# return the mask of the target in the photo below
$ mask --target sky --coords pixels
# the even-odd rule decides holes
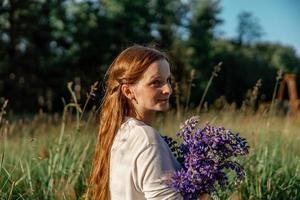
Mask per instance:
[[[294,47],[298,56],[300,56],[300,0],[221,0],[220,5],[222,9],[220,16],[224,21],[222,25],[218,28],[223,32],[225,38],[232,38],[236,37],[236,29],[238,21],[237,18],[238,14],[244,11],[252,13],[253,17],[257,18],[259,23],[263,30],[264,34],[261,39],[261,41],[267,41],[279,43],[285,45]]]

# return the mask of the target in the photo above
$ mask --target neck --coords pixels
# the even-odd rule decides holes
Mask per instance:
[[[154,120],[155,114],[155,112],[153,111],[148,111],[147,113],[131,112],[129,113],[129,117],[131,117],[141,121],[151,126]]]

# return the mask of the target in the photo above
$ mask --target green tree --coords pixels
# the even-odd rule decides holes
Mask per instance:
[[[188,27],[189,31],[188,45],[191,49],[191,58],[189,61],[191,66],[196,69],[200,72],[196,79],[196,83],[197,87],[192,94],[192,100],[193,98],[197,106],[199,101],[205,86],[205,82],[209,79],[211,71],[213,70],[213,66],[217,63],[212,62],[212,58],[211,56],[214,50],[212,46],[212,42],[215,38],[214,33],[215,27],[223,22],[218,16],[221,10],[219,6],[219,1],[213,0],[202,0],[200,1],[192,1],[190,5],[191,7],[191,17],[189,21]]]
[[[258,19],[254,17],[253,16],[250,12],[241,12],[238,16],[238,24],[236,29],[237,31],[237,40],[238,44],[248,44],[255,41],[259,40],[262,36],[263,35],[263,31],[261,26],[259,23]]]

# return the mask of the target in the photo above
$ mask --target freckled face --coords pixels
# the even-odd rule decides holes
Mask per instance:
[[[169,63],[165,59],[154,62],[150,65],[147,70],[143,73],[142,77],[133,87],[134,95],[137,102],[135,105],[135,109],[140,112],[144,112],[145,113],[151,111],[165,111],[169,109],[169,98],[172,93],[172,89],[170,84],[171,76]]]

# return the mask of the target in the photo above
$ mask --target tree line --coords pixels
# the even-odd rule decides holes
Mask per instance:
[[[254,86],[258,79],[263,80],[260,90],[259,101],[271,101],[278,70],[299,75],[300,60],[293,48],[279,44],[260,41],[263,34],[262,28],[251,13],[245,11],[239,15],[235,39],[224,39],[218,28],[223,22],[219,15],[222,11],[219,0],[134,0],[104,0],[100,1],[90,0],[77,1],[73,0],[9,0],[0,2],[0,100],[9,99],[9,109],[18,112],[35,112],[42,108],[44,111],[51,112],[62,110],[62,97],[67,101],[71,98],[67,88],[67,82],[73,81],[79,102],[83,100],[91,85],[96,81],[100,82],[95,101],[100,102],[103,90],[101,84],[106,70],[113,59],[121,50],[132,44],[140,44],[155,47],[167,52],[172,63],[173,83],[180,97],[177,103],[193,108],[197,107],[213,70],[218,63],[222,62],[221,69],[211,86],[207,94],[206,100],[209,104],[219,97],[224,96],[227,102],[241,106],[248,90]],[[186,94],[187,88],[191,88],[190,95]]]

